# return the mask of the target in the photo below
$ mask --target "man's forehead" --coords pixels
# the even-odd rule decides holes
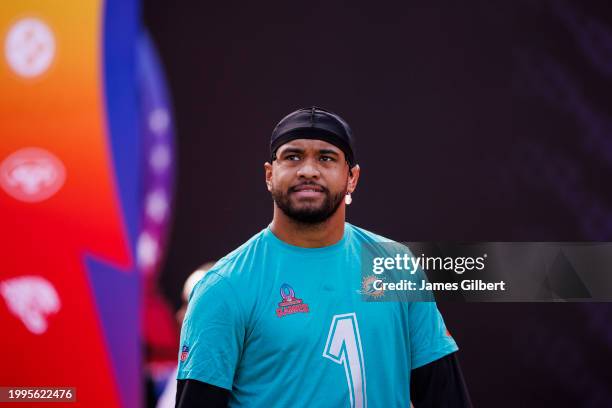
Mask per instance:
[[[340,149],[334,145],[325,141],[317,139],[295,139],[286,143],[279,147],[278,154],[284,150],[290,149],[313,150],[319,151],[320,150],[327,150],[335,152],[339,154],[342,153]]]

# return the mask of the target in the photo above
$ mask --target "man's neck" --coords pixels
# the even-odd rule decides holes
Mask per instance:
[[[274,206],[274,216],[270,228],[276,237],[285,242],[291,245],[307,248],[317,248],[329,246],[334,244],[341,240],[344,234],[345,218],[345,208],[342,204],[335,213],[324,222],[317,224],[308,224],[300,223],[286,216],[278,207]]]

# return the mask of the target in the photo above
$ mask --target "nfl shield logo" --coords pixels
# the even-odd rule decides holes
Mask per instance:
[[[182,348],[181,356],[180,357],[180,361],[183,362],[187,359],[188,354],[189,350],[189,347],[185,345]]]

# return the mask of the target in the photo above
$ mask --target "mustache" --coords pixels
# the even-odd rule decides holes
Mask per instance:
[[[290,187],[288,190],[289,193],[296,192],[300,190],[301,188],[308,187],[308,186],[315,187],[325,193],[329,193],[329,190],[325,187],[319,184],[312,182],[304,182],[306,183],[301,183]]]

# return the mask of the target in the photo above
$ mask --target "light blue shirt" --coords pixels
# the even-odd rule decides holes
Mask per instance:
[[[280,240],[267,228],[218,262],[193,289],[181,334],[178,379],[193,379],[231,390],[230,407],[410,407],[409,387],[411,370],[431,362],[457,350],[457,346],[448,333],[435,302],[367,302],[359,292],[361,285],[361,253],[363,246],[389,240],[346,223],[344,236],[338,243],[324,248],[303,248],[290,245]]]

